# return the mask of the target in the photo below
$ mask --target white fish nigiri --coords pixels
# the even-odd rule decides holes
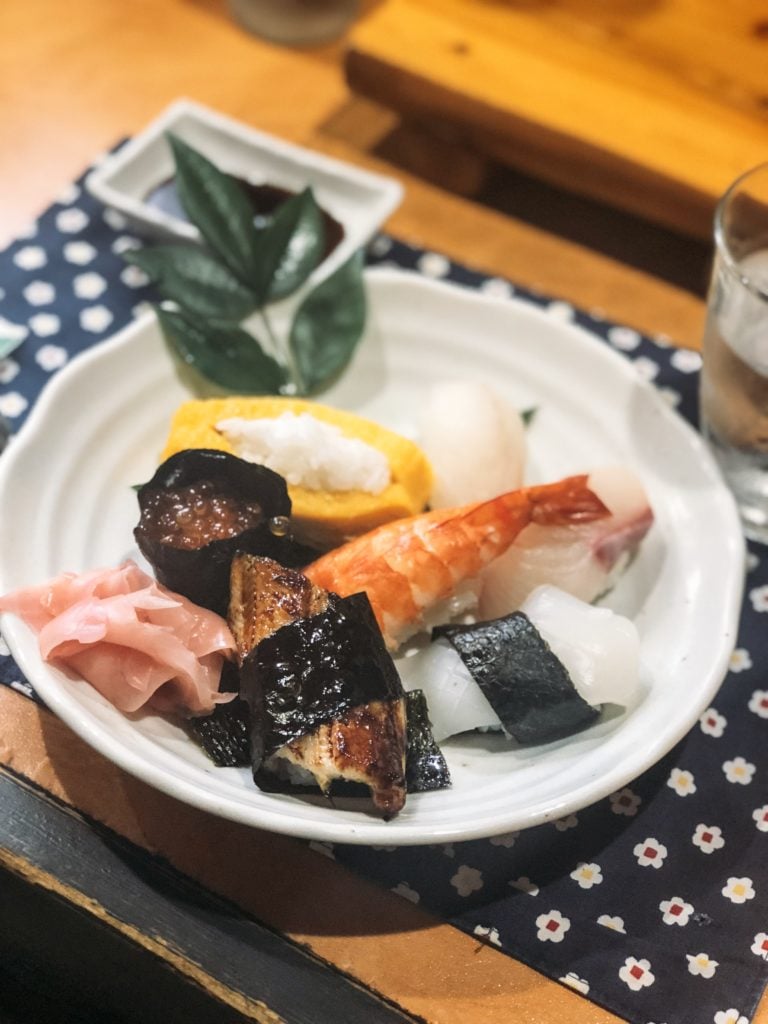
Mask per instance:
[[[520,609],[527,617],[565,669],[573,687],[580,697],[594,708],[608,703],[626,707],[635,703],[639,689],[640,643],[635,623],[609,609],[590,605],[552,586],[540,586],[534,591]],[[502,729],[502,721],[450,641],[440,637],[428,647],[400,661],[398,666],[405,689],[422,689],[426,697],[434,738],[438,743],[451,736],[475,729]],[[538,702],[535,688],[523,696],[534,708]],[[544,739],[547,727],[543,715],[540,725]],[[542,666],[542,686],[546,683]]]
[[[522,531],[512,546],[483,571],[479,608],[480,618],[485,620],[500,617],[518,608],[534,588],[546,583],[560,588],[584,601],[591,602],[613,585],[652,525],[653,513],[641,481],[631,470],[617,466],[597,469],[589,474],[588,485],[610,510],[611,516],[588,523],[575,523],[563,526],[540,526],[532,523]]]
[[[522,486],[526,447],[525,428],[519,411],[491,387],[479,382],[452,380],[435,384],[428,392],[420,419],[419,444],[431,463],[434,473],[434,483],[430,501],[431,508],[446,508],[488,499]]]

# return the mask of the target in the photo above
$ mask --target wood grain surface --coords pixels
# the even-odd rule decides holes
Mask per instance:
[[[176,97],[188,96],[262,129],[401,177],[407,189],[404,201],[387,226],[406,240],[442,251],[468,264],[576,302],[651,333],[662,332],[682,344],[698,346],[703,324],[702,303],[689,293],[556,236],[454,196],[370,155],[394,125],[390,114],[349,94],[341,69],[343,44],[310,51],[296,51],[269,46],[239,30],[227,16],[223,0],[170,0],[160,5],[144,0],[125,5],[89,0],[71,0],[64,20],[54,0],[8,0],[0,8],[0,127],[8,144],[0,147],[0,244],[11,239],[98,155],[124,136],[138,131]],[[368,16],[379,10],[374,2]]]
[[[398,124],[390,111],[350,93],[342,73],[344,44],[297,52],[268,45],[233,25],[223,0],[134,0],[130,5],[100,0],[69,0],[65,12],[55,0],[6,0],[0,7],[0,164],[0,234],[8,241],[99,153],[121,137],[139,130],[173,99],[187,95],[264,130],[402,177],[407,195],[387,228],[410,242],[438,250],[475,267],[602,312],[610,318],[696,346],[703,318],[702,303],[687,293],[590,250],[456,196],[373,155]],[[176,802],[133,779],[90,750],[59,721],[18,694],[0,691],[0,764],[77,812],[81,829],[91,820],[232,904],[407,1013],[433,1024],[557,1024],[609,1024],[618,1018],[506,956],[433,919],[403,899],[357,878],[301,842],[220,821]],[[386,10],[373,0],[363,4],[360,27]],[[475,166],[472,148],[460,149],[464,178],[469,182]],[[765,1006],[756,1021],[768,1024]]]
[[[124,773],[81,742],[58,719],[12,691],[0,687],[0,765],[36,783],[55,798],[85,814],[277,931],[408,1013],[431,1024],[509,1024],[510,1018],[531,1024],[610,1024],[618,1018],[521,964],[428,915],[413,904],[358,877],[304,843],[218,819],[173,800]]]
[[[223,1014],[228,1008],[241,1019],[264,1024],[315,1024],[319,1021],[341,1024],[407,1024],[414,1019],[387,1004],[314,957],[244,914],[241,908],[226,902],[119,835],[61,807],[0,770],[0,864],[12,874],[91,916],[98,932],[108,927],[218,1000]],[[112,990],[122,990],[123,1012],[134,1020],[139,1010],[159,1018],[159,1009],[144,992],[141,1005],[132,990],[138,979],[113,979]],[[70,961],[69,970],[83,970],[67,949],[57,953],[55,946],[50,950],[57,962]],[[246,862],[229,862],[230,871],[248,871]],[[183,1020],[176,1011],[169,1020]]]
[[[737,175],[768,158],[768,13],[761,0],[655,0],[521,0],[511,3],[494,0],[388,0],[353,31],[346,65],[352,87],[407,116],[460,126],[467,145],[573,191],[586,193],[701,237],[709,237],[712,203]]]

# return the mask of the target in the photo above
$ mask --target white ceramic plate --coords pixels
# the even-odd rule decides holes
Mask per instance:
[[[199,233],[193,225],[144,202],[148,193],[174,175],[174,161],[164,133],[171,131],[208,157],[220,169],[257,184],[265,183],[298,192],[311,185],[319,204],[344,227],[344,237],[310,277],[313,284],[331,273],[367,242],[402,200],[402,186],[397,180],[359,168],[257,130],[190,100],[179,100],[170,105],[151,124],[93,170],[86,180],[86,187],[97,200],[122,213],[136,231],[171,239],[199,240]]]
[[[579,735],[544,746],[516,749],[495,738],[456,739],[444,744],[455,784],[449,791],[411,795],[403,812],[388,824],[370,816],[363,800],[330,806],[322,799],[264,794],[253,786],[247,770],[215,769],[178,726],[158,716],[125,718],[83,682],[69,678],[41,661],[33,635],[16,618],[5,616],[2,630],[20,666],[48,704],[82,737],[114,762],[169,794],[221,816],[279,832],[328,841],[397,845],[468,839],[520,829],[563,816],[617,790],[655,762],[689,729],[719,686],[734,643],[743,572],[743,542],[734,505],[700,439],[635,372],[630,363],[585,332],[518,301],[499,300],[399,271],[373,270],[367,276],[371,307],[368,332],[349,371],[324,401],[357,411],[410,435],[426,383],[440,374],[476,378],[502,389],[520,407],[539,407],[530,435],[531,479],[543,480],[617,461],[637,470],[647,487],[657,519],[639,555],[610,600],[634,618],[641,634],[644,681],[643,696],[634,708],[604,718]],[[0,592],[42,581],[64,570],[82,571],[137,555],[131,539],[138,511],[132,485],[152,475],[174,407],[188,396],[175,373],[151,315],[75,360],[54,379],[0,463],[0,510],[6,542],[0,557]]]

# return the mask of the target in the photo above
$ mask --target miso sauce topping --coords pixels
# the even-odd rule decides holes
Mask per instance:
[[[159,490],[147,496],[143,514],[144,521],[157,540],[173,547],[185,549],[198,549],[213,541],[229,539],[259,525],[263,519],[262,507],[258,502],[244,500],[231,493],[217,490],[211,481],[199,481],[184,487]]]

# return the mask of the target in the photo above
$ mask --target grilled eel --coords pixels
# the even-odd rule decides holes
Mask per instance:
[[[241,678],[241,695],[249,705],[252,720],[251,751],[254,776],[258,784],[263,772],[278,773],[286,764],[306,770],[325,794],[335,778],[366,784],[375,807],[387,819],[400,811],[405,803],[406,703],[400,680],[364,593],[342,599],[312,584],[304,575],[264,557],[239,553],[232,562],[228,621],[236,642]]]

